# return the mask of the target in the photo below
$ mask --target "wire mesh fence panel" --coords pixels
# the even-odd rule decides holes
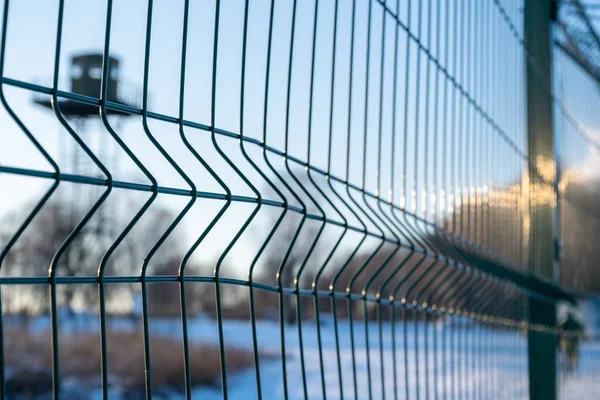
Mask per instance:
[[[35,2],[3,0],[0,50],[1,110],[0,182],[1,398],[223,398],[348,399],[527,398],[530,393],[530,346],[549,346],[559,354],[558,381],[561,398],[576,392],[593,399],[597,369],[593,339],[529,319],[530,306],[574,303],[573,287],[597,274],[592,240],[598,227],[590,183],[597,179],[597,139],[592,134],[598,92],[591,93],[589,78],[557,48],[547,97],[554,111],[558,165],[528,148],[527,67],[546,75],[525,45],[523,1],[433,0],[254,0],[206,1],[128,0]],[[540,245],[538,227],[539,209],[557,211],[565,247],[560,285],[534,273],[531,261],[540,254],[554,258],[555,246]],[[578,349],[577,368],[565,368],[574,347]]]

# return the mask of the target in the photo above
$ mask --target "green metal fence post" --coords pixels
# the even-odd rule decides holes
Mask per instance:
[[[527,129],[529,164],[530,223],[529,246],[529,267],[531,271],[547,279],[554,280],[556,276],[554,264],[554,215],[553,186],[555,178],[555,170],[553,138],[553,117],[551,65],[552,61],[552,20],[556,5],[554,0],[526,0],[525,4],[524,17],[524,33],[526,52]],[[531,328],[528,333],[529,379],[530,399],[552,400],[557,398],[556,362],[555,342],[545,339],[545,333]],[[529,323],[556,326],[556,309],[554,304],[529,297]]]

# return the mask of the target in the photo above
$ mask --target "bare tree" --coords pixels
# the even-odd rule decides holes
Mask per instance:
[[[2,267],[4,276],[46,276],[51,262],[57,251],[85,215],[64,202],[54,201],[45,205],[35,217],[11,250]],[[105,229],[104,224],[113,227],[120,227],[124,226],[118,215],[113,215],[108,219],[102,220],[101,225],[91,219],[72,240],[55,266],[57,276],[71,277],[80,276],[96,276],[101,259],[118,234],[118,229]],[[136,275],[139,271],[143,258],[174,218],[173,214],[167,209],[159,207],[151,207],[129,236],[108,260],[105,271],[106,275]],[[47,285],[18,286],[10,296],[4,296],[3,308],[9,311],[16,312],[25,308],[34,313],[48,311]],[[88,284],[58,284],[57,296],[60,305],[71,311],[75,309],[93,309],[98,302],[97,286]],[[174,238],[163,245],[152,261],[156,269],[160,269],[162,264],[171,263],[178,250],[176,244],[180,241]],[[22,218],[23,212],[19,211],[5,217],[0,225],[4,244],[11,237]],[[132,285],[106,285],[107,297],[133,290]]]
[[[277,286],[279,273],[282,286],[288,288],[310,288],[322,254],[323,240],[319,241],[317,236],[322,222],[316,222],[306,218],[300,213],[295,210],[288,210],[280,221],[280,217],[285,210],[277,207],[269,207],[262,213],[266,216],[259,228],[264,232],[270,232],[277,224],[277,228],[261,257],[261,267],[257,271],[256,278]],[[306,213],[317,213],[315,204],[318,200],[319,195],[313,183],[309,181],[308,176],[302,172],[294,174],[299,183],[298,185],[292,178],[288,184],[292,189],[293,193],[286,189],[284,185],[279,186],[281,191],[285,191],[288,201],[292,203],[303,203]],[[285,321],[291,325],[297,322],[296,312],[298,305],[296,301],[296,296],[285,296],[283,303]],[[278,196],[269,185],[263,189],[264,197],[276,200]],[[256,293],[256,301],[268,307],[272,302],[260,297],[269,295],[261,291]],[[264,314],[268,314],[267,310],[262,310]],[[262,240],[257,247],[263,245]],[[265,235],[256,235],[260,238]]]

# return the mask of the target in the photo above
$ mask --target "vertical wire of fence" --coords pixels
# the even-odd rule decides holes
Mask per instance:
[[[555,112],[556,162],[531,155],[527,145],[526,65],[536,65],[524,43],[522,1],[434,0],[249,0],[208,2],[151,0],[84,3],[62,0],[37,10],[18,1],[3,0],[0,48],[0,100],[2,104],[0,166],[0,303],[0,397],[106,398],[411,399],[527,398],[529,391],[528,347],[533,339],[558,348],[565,334],[558,326],[530,323],[527,310],[532,300],[553,306],[574,301],[568,289],[596,277],[594,236],[599,227],[593,186],[598,172],[597,83],[555,46],[551,95]],[[530,212],[537,207],[558,208],[563,287],[530,272],[531,251],[554,255],[554,248],[538,248]],[[559,362],[558,379],[560,398],[593,398],[597,385],[597,336],[577,334],[580,355],[575,373]],[[51,84],[39,84],[42,75],[52,76]]]

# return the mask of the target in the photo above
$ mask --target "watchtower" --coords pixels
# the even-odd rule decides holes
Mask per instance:
[[[92,98],[100,98],[101,89],[103,58],[103,54],[99,53],[86,53],[73,56],[71,60],[69,75],[71,85],[70,92],[76,94],[86,96]],[[120,64],[119,59],[113,56],[109,56],[108,65],[108,78],[106,100],[110,102],[131,106],[135,105],[135,95],[134,91],[126,91],[119,83],[119,68]],[[82,117],[98,116],[98,107],[81,102],[68,99],[59,99],[58,105],[60,110],[65,116]],[[52,106],[51,101],[47,97],[43,98],[34,98],[35,103],[51,108]],[[113,110],[107,109],[107,114],[118,114],[124,116],[130,115]]]
[[[48,95],[36,95],[33,99],[34,103],[51,109],[56,105],[59,112],[67,119],[74,130],[111,173],[118,171],[121,149],[106,130],[100,118],[100,105],[64,96],[59,96],[57,104],[53,105]],[[103,70],[103,54],[99,52],[89,52],[72,56],[68,72],[68,80],[70,84],[69,93],[100,100]],[[83,176],[99,176],[99,169],[77,143],[65,132],[61,132],[58,137],[60,154],[58,160],[62,170],[68,173]],[[121,63],[117,57],[109,56],[108,63],[108,76],[106,100],[112,103],[138,108],[140,100],[140,92],[132,89],[121,82],[119,74]],[[86,209],[98,196],[98,187],[94,188],[83,185],[74,185],[71,193],[65,192],[65,203],[71,203],[71,215]],[[107,231],[111,224],[107,222],[114,211],[102,206],[95,224],[88,224],[88,228],[98,231]],[[108,106],[106,111],[110,118],[110,125],[118,134],[122,134],[121,122],[131,114],[112,109]]]
[[[102,62],[103,58],[102,54],[95,54],[85,54],[72,57],[71,69],[70,74],[72,92],[92,97],[96,97],[100,91],[102,74]],[[118,102],[118,82],[119,60],[113,56],[109,56],[108,68],[109,70],[108,74],[109,80],[107,90],[107,101]]]

